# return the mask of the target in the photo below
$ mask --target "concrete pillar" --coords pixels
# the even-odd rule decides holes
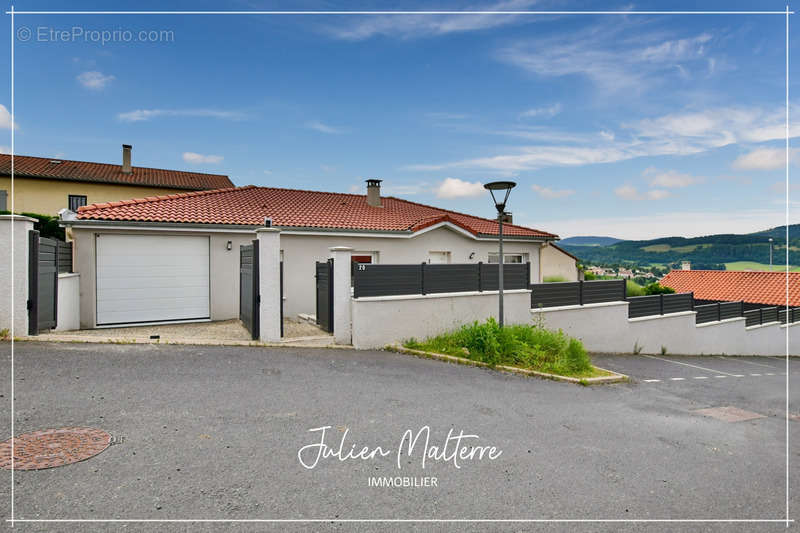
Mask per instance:
[[[351,258],[353,249],[349,247],[331,247],[330,256],[333,260],[333,283],[334,315],[333,319],[334,335],[334,343],[339,344],[351,344],[352,340],[351,287]]]
[[[0,330],[8,328],[12,336],[28,336],[28,317],[27,310],[28,286],[29,233],[37,219],[16,215],[0,215],[0,249],[5,257],[0,262]],[[12,263],[12,232],[13,234],[13,259]],[[13,266],[13,283],[12,280],[12,264]]]
[[[277,342],[281,341],[280,294],[280,230],[273,228],[261,228],[256,230],[259,247],[260,321],[260,340],[264,342]]]

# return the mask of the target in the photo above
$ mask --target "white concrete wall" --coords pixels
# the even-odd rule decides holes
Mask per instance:
[[[497,241],[478,241],[445,227],[441,227],[411,238],[353,237],[293,235],[284,231],[281,235],[285,271],[284,292],[286,297],[284,311],[286,316],[295,316],[299,313],[315,314],[315,262],[328,260],[330,247],[342,246],[353,248],[353,256],[363,252],[378,252],[377,264],[408,264],[426,262],[430,251],[449,251],[451,263],[469,263],[488,262],[488,253],[497,251]],[[505,254],[526,253],[531,264],[531,277],[532,283],[539,279],[539,253],[540,243],[530,242],[504,241]]]
[[[542,247],[541,254],[541,269],[543,278],[550,276],[560,276],[566,281],[578,281],[578,270],[576,264],[576,260],[559,249],[549,245]]]
[[[178,235],[208,236],[210,240],[210,311],[212,320],[225,320],[238,318],[239,310],[239,247],[243,244],[250,244],[256,237],[256,233],[183,232],[141,230],[136,231],[108,229],[98,230],[73,228],[74,251],[73,271],[81,274],[80,293],[80,328],[95,328],[96,322],[95,235],[102,234]],[[230,239],[233,248],[227,251],[227,243]]]
[[[80,326],[80,274],[74,273],[60,273],[58,277],[57,316],[56,330],[60,331],[67,330],[77,330]]]
[[[390,296],[352,299],[352,344],[357,349],[379,348],[411,338],[423,339],[457,329],[463,325],[498,316],[498,291],[493,291],[479,292],[451,293],[424,295]],[[531,290],[526,290],[504,291],[504,319],[506,324],[520,324],[531,323],[530,308]]]
[[[589,351],[605,353],[633,353],[635,344],[641,347],[641,354],[660,354],[663,346],[668,354],[700,355],[705,354],[748,355],[785,355],[786,332],[789,331],[791,355],[800,355],[800,324],[785,326],[775,323],[747,328],[743,317],[696,325],[694,311],[629,319],[627,302],[606,303],[530,310],[534,320],[542,320],[545,327],[552,329],[561,329],[568,334],[580,339]]]
[[[29,257],[28,232],[33,229],[33,223],[37,221],[32,218],[16,215],[0,215],[0,248],[4,256],[0,263],[0,329],[8,329],[13,336],[26,336],[28,332],[28,316],[27,311],[28,289],[28,263]],[[11,255],[12,245],[12,231],[13,233],[13,264]],[[13,284],[12,281],[12,263],[13,267]]]

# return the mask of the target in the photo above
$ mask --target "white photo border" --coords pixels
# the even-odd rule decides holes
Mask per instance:
[[[478,10],[454,11],[209,11],[15,11],[13,3],[5,15],[10,15],[11,33],[11,191],[10,213],[15,214],[14,164],[15,146],[15,16],[20,15],[201,15],[224,16],[229,15],[300,16],[368,16],[372,15],[393,16],[418,15],[564,15],[783,15],[785,19],[785,193],[786,198],[785,209],[786,246],[785,283],[786,310],[789,311],[789,262],[790,182],[789,177],[790,149],[789,124],[790,117],[789,102],[789,15],[795,14],[787,4],[785,11],[758,10],[754,11],[605,11],[482,11]],[[789,327],[785,335],[786,352],[785,356],[786,374],[785,424],[786,442],[785,517],[761,519],[349,519],[335,518],[313,519],[14,519],[14,442],[15,424],[14,403],[15,399],[14,386],[14,297],[15,291],[11,290],[11,366],[11,517],[5,520],[12,526],[16,523],[297,523],[546,523],[785,523],[787,529],[794,520],[789,517]],[[14,230],[11,234],[11,285],[14,286]]]

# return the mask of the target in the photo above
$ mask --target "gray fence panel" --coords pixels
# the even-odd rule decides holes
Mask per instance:
[[[610,302],[619,301],[623,301],[626,299],[625,292],[625,280],[599,280],[595,281],[587,281],[583,283],[583,294],[582,303],[585,304]]]
[[[479,291],[479,278],[478,265],[474,264],[426,264],[424,268],[424,288],[426,294],[435,293],[462,292]]]
[[[693,309],[693,293],[679,293],[675,294],[663,294],[663,311],[665,314],[689,311]]]
[[[696,305],[695,310],[697,312],[696,319],[697,324],[715,321],[719,320],[718,319],[718,304],[709,304],[705,305],[697,306]]]
[[[764,324],[778,321],[778,307],[770,307],[768,308],[762,308],[761,313],[762,311],[762,323]]]
[[[504,264],[504,290],[528,289],[528,280],[529,264]],[[499,270],[499,264],[492,264],[480,263],[481,289],[485,291],[498,290],[499,286],[498,278]]]
[[[58,272],[57,263],[57,251],[58,241],[49,238],[39,237],[38,302],[38,326],[39,330],[55,328],[56,324]]]
[[[745,323],[746,327],[754,326],[761,324],[761,315],[760,310],[756,309],[754,310],[744,311]]]
[[[58,273],[69,273],[73,272],[72,252],[73,244],[72,242],[67,242],[57,241],[58,267]]]
[[[741,317],[743,314],[743,302],[728,302],[720,304],[719,317],[720,320],[724,320],[732,318]]]
[[[580,304],[580,282],[557,282],[555,283],[548,283],[536,284],[531,286],[532,291],[531,295],[532,303],[532,308],[547,307],[554,307]]]
[[[358,264],[354,274],[354,297],[360,297],[415,294],[422,294],[422,265],[386,265]]]
[[[661,314],[661,303],[659,295],[650,295],[648,296],[631,297],[627,299],[629,303],[629,318],[634,318]]]

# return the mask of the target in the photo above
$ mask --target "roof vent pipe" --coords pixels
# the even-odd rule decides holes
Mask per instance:
[[[378,179],[371,178],[366,180],[367,186],[367,205],[374,207],[382,207],[380,193],[380,189],[382,180]]]
[[[122,173],[127,174],[132,174],[131,159],[131,153],[132,147],[131,145],[123,144],[122,147]]]

